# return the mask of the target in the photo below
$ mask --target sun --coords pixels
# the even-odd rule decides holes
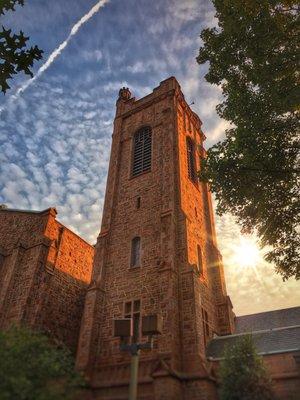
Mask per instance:
[[[260,256],[260,252],[257,244],[254,239],[242,237],[240,240],[239,244],[235,245],[234,250],[233,258],[235,263],[240,266],[243,267],[252,267],[254,268],[258,263],[261,257]]]

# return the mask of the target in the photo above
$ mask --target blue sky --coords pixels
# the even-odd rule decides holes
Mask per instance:
[[[39,210],[55,205],[60,220],[93,244],[99,231],[105,187],[116,97],[120,87],[129,86],[135,97],[141,97],[149,93],[163,80],[172,75],[176,76],[189,103],[194,102],[193,109],[200,115],[207,138],[206,148],[221,138],[227,125],[216,114],[215,107],[221,99],[221,90],[206,83],[204,77],[208,66],[199,66],[195,60],[201,42],[199,36],[201,29],[215,24],[213,5],[209,0],[111,0],[81,27],[54,61],[40,76],[19,95],[15,96],[18,89],[26,84],[29,78],[21,73],[10,83],[11,89],[6,96],[0,95],[0,203],[6,203],[9,207]],[[224,256],[228,289],[238,314],[300,305],[300,285],[293,280],[283,284],[279,276],[274,273],[272,266],[259,259],[255,268],[241,268],[235,255],[241,239],[238,227],[229,215],[217,220],[220,246]],[[44,59],[34,66],[35,73],[45,63],[49,56],[68,36],[74,24],[96,4],[97,0],[27,0],[24,6],[1,17],[1,24],[16,31],[22,29],[32,42],[44,50]],[[256,238],[252,237],[245,240],[254,243]]]

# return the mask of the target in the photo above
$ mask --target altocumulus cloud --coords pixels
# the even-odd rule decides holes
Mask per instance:
[[[32,209],[41,209],[51,206],[57,206],[60,219],[91,242],[95,240],[96,234],[99,229],[102,201],[104,194],[110,142],[111,125],[91,122],[91,118],[102,120],[102,112],[107,119],[107,112],[104,108],[97,106],[91,98],[87,97],[84,101],[80,101],[80,93],[72,92],[72,96],[58,92],[56,87],[45,83],[39,83],[37,92],[33,90],[27,101],[27,107],[21,107],[17,104],[11,106],[11,112],[6,117],[5,125],[5,129],[9,134],[10,142],[1,142],[2,156],[0,183],[2,200],[12,207]],[[45,101],[41,108],[39,99],[47,98],[48,95],[53,101]],[[90,115],[90,119],[84,120],[83,115],[84,108]],[[23,125],[21,131],[15,131],[17,117],[17,124]],[[90,221],[84,225],[82,221]],[[32,117],[27,121],[28,114]]]
[[[19,88],[27,84],[26,77],[20,75],[12,83],[12,92],[0,99],[0,107],[5,109],[0,119],[0,201],[11,207],[40,210],[50,206],[57,206],[60,220],[93,244],[99,231],[106,180],[116,96],[120,87],[129,86],[137,98],[146,95],[164,79],[172,75],[177,76],[187,100],[202,119],[208,147],[221,138],[227,125],[216,114],[215,105],[222,100],[220,90],[206,83],[204,77],[208,66],[198,66],[195,60],[200,44],[199,33],[203,27],[215,25],[214,12],[210,1],[188,0],[138,0],[111,0],[107,5],[86,22],[45,72],[13,103],[9,100]],[[272,271],[272,266],[262,262],[257,267],[257,275],[246,269],[242,274],[231,262],[231,245],[238,242],[239,230],[230,215],[221,220],[217,219],[220,245],[223,252],[229,292],[233,299],[237,313],[296,305],[300,300],[296,293],[297,284],[293,281],[284,284]],[[72,28],[97,2],[93,0],[76,0],[43,2],[33,0],[12,14],[3,17],[3,23],[15,30],[23,29],[32,40],[45,50],[45,61],[68,36]],[[35,65],[36,73],[42,64]]]

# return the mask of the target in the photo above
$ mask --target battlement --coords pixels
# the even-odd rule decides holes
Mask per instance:
[[[119,92],[119,96],[116,104],[117,108],[116,113],[116,117],[120,117],[125,118],[141,110],[151,106],[151,105],[164,99],[169,96],[174,96],[180,102],[181,106],[185,111],[198,129],[200,130],[202,122],[198,115],[191,109],[188,103],[187,103],[183,94],[179,83],[175,77],[170,77],[160,82],[159,86],[153,89],[152,93],[149,94],[139,99],[134,98],[136,97],[131,97],[131,92],[129,88],[121,88]]]

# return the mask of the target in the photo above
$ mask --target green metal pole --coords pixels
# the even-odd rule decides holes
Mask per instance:
[[[140,349],[135,351],[133,351],[131,357],[130,377],[129,396],[129,400],[136,400],[137,398],[138,375],[139,357]]]

